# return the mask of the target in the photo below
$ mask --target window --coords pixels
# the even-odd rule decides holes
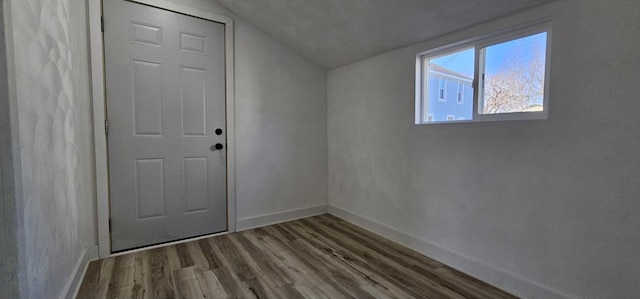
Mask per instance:
[[[501,31],[497,33],[466,40],[455,44],[417,54],[416,87],[416,124],[449,122],[457,120],[449,117],[456,115],[458,120],[475,121],[546,119],[548,115],[549,54],[551,29],[550,23],[546,21]],[[454,98],[454,89],[456,102],[446,103],[447,89],[451,89],[450,97]]]
[[[447,115],[446,120],[449,121],[455,120],[455,116],[453,115]]]
[[[446,78],[442,77],[439,77],[438,84],[438,99],[442,101],[446,101]]]

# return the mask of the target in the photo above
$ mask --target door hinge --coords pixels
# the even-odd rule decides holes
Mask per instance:
[[[110,233],[112,230],[112,222],[110,218],[108,222],[108,227]]]
[[[105,17],[101,16],[101,31],[104,32],[105,25],[104,24],[104,18]]]
[[[108,136],[109,130],[109,125],[108,120],[105,120],[105,132]]]

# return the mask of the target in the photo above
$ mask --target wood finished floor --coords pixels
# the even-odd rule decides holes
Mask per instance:
[[[90,263],[77,298],[279,298],[509,298],[515,297],[404,247],[330,215],[313,217],[232,234],[110,258]]]

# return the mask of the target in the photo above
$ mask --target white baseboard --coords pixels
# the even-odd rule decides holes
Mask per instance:
[[[414,236],[410,235],[366,217],[355,214],[337,206],[328,205],[328,213],[342,219],[359,226],[365,229],[412,249],[464,273],[495,286],[522,298],[533,298],[564,299],[573,298],[569,296],[503,270],[471,257],[443,248]]]
[[[327,205],[319,205],[311,207],[286,211],[270,214],[263,215],[255,217],[239,219],[236,223],[236,230],[239,231],[265,226],[279,223],[318,215],[327,213]]]
[[[93,245],[84,248],[80,256],[75,265],[71,276],[61,296],[61,299],[74,299],[77,295],[88,267],[90,261],[97,260],[99,256],[98,251],[98,245]]]

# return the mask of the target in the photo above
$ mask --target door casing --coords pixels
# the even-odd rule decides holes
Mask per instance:
[[[92,84],[92,93],[94,128],[95,155],[98,232],[98,240],[99,258],[106,258],[112,256],[110,240],[109,223],[110,214],[109,205],[108,161],[107,142],[105,130],[106,109],[105,88],[104,49],[101,26],[102,6],[102,0],[90,0],[88,4],[88,11]],[[128,1],[142,4],[175,12],[224,24],[225,28],[225,59],[226,93],[227,161],[227,210],[228,232],[236,232],[235,175],[235,150],[234,73],[233,20],[228,17],[162,0],[126,0]],[[168,244],[191,241],[191,239]],[[153,247],[166,246],[167,244],[163,244]]]

